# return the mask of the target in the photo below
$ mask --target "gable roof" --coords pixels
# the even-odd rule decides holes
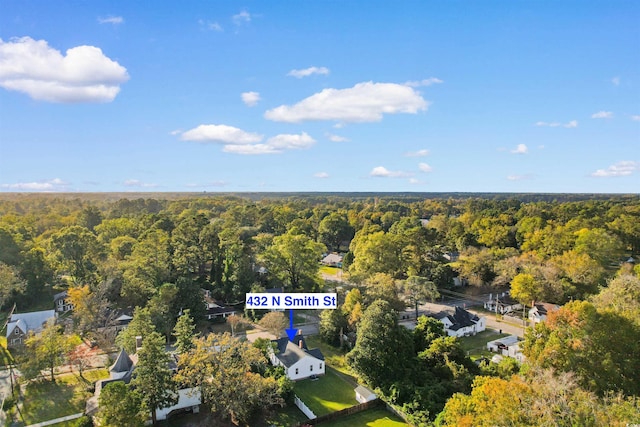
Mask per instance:
[[[35,312],[21,313],[14,313],[7,324],[7,329],[6,336],[9,337],[17,325],[23,332],[27,333],[31,331],[35,333],[42,331],[44,324],[50,319],[55,319],[55,310],[47,310]]]
[[[536,303],[534,308],[537,309],[538,313],[541,315],[546,315],[552,312],[559,310],[559,306],[554,304],[548,303]]]
[[[68,294],[66,290],[65,291],[58,293],[55,294],[53,298],[55,304],[58,300],[65,299],[68,297]]]
[[[334,264],[341,263],[343,260],[343,256],[340,255],[335,253],[331,253],[324,257],[321,262],[325,264]]]
[[[302,335],[295,335],[293,342],[286,337],[271,341],[276,344],[277,350],[276,356],[286,367],[290,367],[302,359],[308,356],[311,356],[317,359],[324,361],[324,357],[320,349],[316,348],[316,349],[309,350]],[[302,348],[300,348],[300,342],[302,342]]]
[[[479,318],[477,315],[473,314],[458,306],[456,306],[453,314],[442,314],[437,317],[440,320],[446,318],[450,321],[452,325],[448,329],[455,331],[465,327],[469,327],[474,325],[478,322]]]

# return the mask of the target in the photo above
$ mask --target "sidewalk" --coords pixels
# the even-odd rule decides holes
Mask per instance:
[[[34,424],[25,427],[42,427],[51,425],[79,418],[83,416],[85,414],[81,413],[76,413],[78,414],[75,414],[59,418]]]

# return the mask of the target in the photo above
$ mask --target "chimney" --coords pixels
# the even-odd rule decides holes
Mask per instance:
[[[136,351],[142,348],[142,336],[137,336],[135,337],[136,343]]]
[[[298,343],[300,349],[303,349],[303,341],[301,338]]]

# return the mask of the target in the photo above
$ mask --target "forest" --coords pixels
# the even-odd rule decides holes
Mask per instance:
[[[209,290],[216,299],[241,310],[245,293],[279,287],[292,292],[336,289],[336,283],[325,282],[319,272],[322,255],[335,252],[344,254],[342,272],[349,285],[340,289],[341,308],[321,313],[320,330],[323,340],[340,347],[343,332],[357,337],[346,359],[359,377],[402,411],[415,425],[613,425],[640,420],[640,195],[401,194],[160,194],[55,195],[0,194],[0,305],[5,315],[14,305],[19,312],[51,308],[54,294],[66,290],[74,306],[74,327],[106,347],[116,342],[115,336],[97,334],[125,309],[143,313],[161,337],[170,340],[180,313],[187,310],[197,323],[206,310],[201,289]],[[397,313],[457,285],[458,291],[510,292],[512,297],[529,306],[534,302],[549,302],[563,307],[548,320],[527,331],[523,347],[528,361],[522,366],[505,363],[498,366],[477,366],[467,357],[455,338],[447,337],[439,323],[421,317],[413,333],[399,325]],[[246,312],[256,321],[263,313]]]

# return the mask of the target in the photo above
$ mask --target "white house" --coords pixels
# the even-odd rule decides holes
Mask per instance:
[[[51,320],[55,321],[57,314],[54,309],[41,311],[24,313],[13,313],[7,323],[6,332],[7,346],[12,347],[22,344],[30,332],[37,334],[41,332],[48,321]]]
[[[434,316],[445,325],[445,330],[449,336],[454,336],[459,337],[478,334],[477,333],[485,330],[486,326],[486,318],[471,313],[460,307],[456,306],[453,314],[443,313]]]
[[[548,314],[549,314],[560,309],[558,305],[547,303],[535,303],[533,308],[529,309],[529,319],[534,325],[538,323],[547,319]]]
[[[494,340],[487,343],[487,348],[489,351],[514,358],[520,363],[524,362],[525,358],[521,351],[519,338],[514,335],[509,336]]]
[[[67,291],[63,291],[54,295],[54,302],[55,310],[59,313],[64,313],[73,310],[74,306],[70,303],[68,299],[68,295]]]
[[[517,301],[513,300],[507,292],[503,292],[502,294],[496,294],[495,296],[492,294],[489,295],[489,300],[484,303],[484,308],[488,310],[493,312],[497,312],[501,314],[512,312],[523,309],[523,305]]]
[[[324,357],[320,349],[308,349],[305,341],[303,335],[295,335],[293,342],[286,337],[271,341],[276,344],[276,350],[270,354],[271,363],[275,366],[283,366],[287,377],[292,380],[299,380],[319,375],[325,375],[325,366]]]

